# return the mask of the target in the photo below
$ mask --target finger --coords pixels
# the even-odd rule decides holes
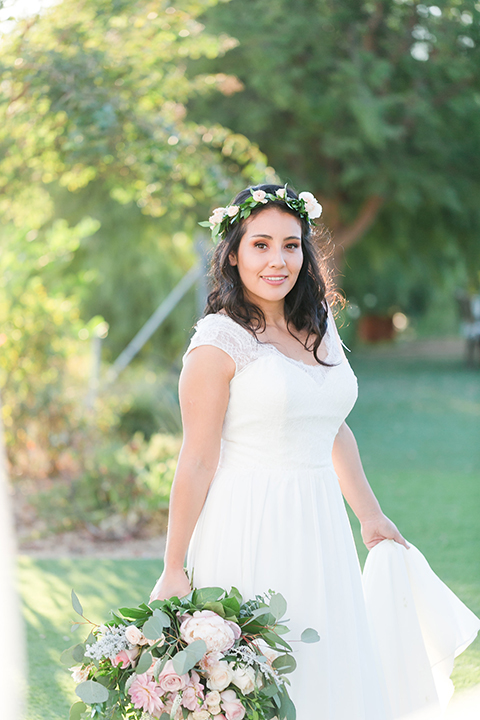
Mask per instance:
[[[396,535],[394,538],[395,541],[400,544],[404,546],[407,550],[410,549],[410,546],[402,535],[397,531]]]

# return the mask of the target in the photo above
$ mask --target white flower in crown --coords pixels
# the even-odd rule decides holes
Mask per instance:
[[[305,205],[305,209],[308,215],[311,220],[315,219],[321,216],[323,209],[321,205],[311,192],[303,192],[299,194],[299,199],[303,200]]]
[[[219,208],[214,209],[211,216],[209,218],[209,223],[212,228],[217,225],[220,224],[225,216],[226,208],[222,207],[217,207]]]
[[[283,199],[285,198],[286,190],[285,188],[281,188],[276,191],[276,195],[280,198]]]
[[[264,204],[268,202],[268,199],[266,197],[266,192],[262,190],[255,190],[253,191],[252,192],[252,196],[255,202],[260,202]]]
[[[227,213],[229,217],[233,218],[237,214],[239,210],[239,206],[235,205],[231,205],[226,208]]]

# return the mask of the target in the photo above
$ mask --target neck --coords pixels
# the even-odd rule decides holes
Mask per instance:
[[[260,299],[256,297],[247,297],[251,302],[261,309],[264,315],[266,324],[267,326],[280,327],[285,327],[286,323],[285,318],[285,308],[284,299],[278,301],[272,302],[265,301],[264,299]]]

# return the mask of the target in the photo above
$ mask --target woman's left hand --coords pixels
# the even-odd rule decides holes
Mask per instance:
[[[387,518],[382,512],[381,514],[361,523],[361,532],[363,541],[369,551],[376,545],[386,539],[392,539],[396,542],[402,545],[407,549],[410,547],[398,530],[394,523]]]

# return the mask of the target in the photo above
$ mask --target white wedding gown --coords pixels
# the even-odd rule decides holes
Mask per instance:
[[[416,549],[406,550],[392,541],[385,541],[371,551],[365,595],[360,567],[346,510],[331,456],[333,443],[339,428],[354,405],[357,395],[357,380],[343,352],[333,318],[329,310],[327,331],[320,346],[320,357],[335,366],[312,366],[286,357],[272,345],[258,342],[251,334],[226,315],[216,314],[200,319],[186,355],[200,345],[212,345],[226,352],[236,362],[236,373],[230,384],[230,397],[223,428],[220,461],[188,548],[187,565],[195,586],[237,587],[246,600],[270,589],[282,593],[288,603],[287,618],[298,669],[291,675],[291,696],[297,708],[297,720],[392,720],[423,708],[437,709],[444,701],[454,656],[473,640],[480,622],[436,577]],[[420,652],[421,672],[417,672],[417,657],[424,632],[414,603],[422,605],[423,616],[429,616],[428,602],[434,603],[429,651]],[[307,645],[297,641],[305,627],[316,628],[321,642]],[[443,661],[444,675],[435,679],[430,668],[430,656],[433,663]],[[416,573],[414,590],[409,583],[410,564]],[[442,636],[436,651],[436,628]],[[388,607],[378,606],[379,597]]]

